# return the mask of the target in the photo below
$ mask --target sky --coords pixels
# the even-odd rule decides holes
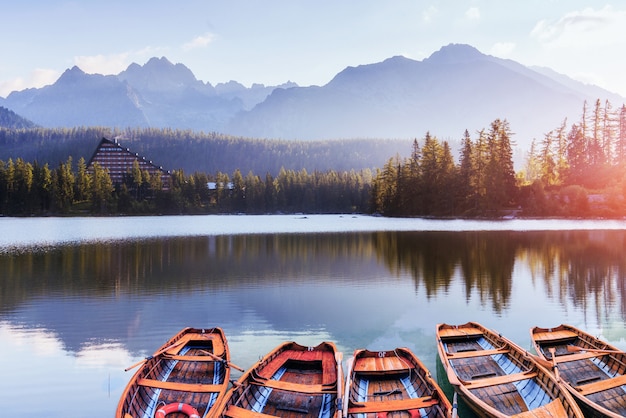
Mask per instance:
[[[198,79],[213,85],[235,80],[249,87],[254,83],[278,85],[291,80],[301,86],[324,85],[346,67],[376,63],[397,55],[421,61],[450,43],[470,44],[485,54],[513,60],[525,65],[547,67],[585,83],[594,84],[626,97],[626,0],[593,1],[587,0],[206,0],[36,0],[21,1],[0,0],[2,21],[0,41],[0,97],[6,97],[11,91],[53,84],[66,69],[77,66],[87,73],[117,74],[133,63],[143,65],[152,57],[166,57],[169,61],[186,65]]]

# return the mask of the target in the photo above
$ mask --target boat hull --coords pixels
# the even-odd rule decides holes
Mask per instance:
[[[431,418],[451,418],[453,414],[452,406],[441,389],[421,361],[408,348],[398,348],[390,351],[382,351],[356,350],[349,362],[349,371],[344,399],[345,405],[343,409],[344,417],[351,418],[405,418],[425,415]]]
[[[549,369],[558,378],[561,385],[569,391],[579,404],[586,417],[601,418],[617,418],[626,416],[626,353],[611,345],[573,326],[563,324],[553,328],[532,327],[530,331],[531,341],[539,359],[553,366]]]
[[[573,418],[583,418],[582,413],[571,395],[560,387],[553,376],[524,350],[509,340],[477,323],[471,322],[463,325],[438,324],[437,329],[437,343],[440,359],[451,384],[467,405],[480,417],[501,418],[514,416],[519,418],[555,416]]]
[[[139,368],[130,380],[120,398],[115,417],[120,418],[153,418],[161,408],[165,414],[170,409],[174,410],[180,408],[190,413],[197,413],[200,417],[210,418],[216,416],[228,388],[230,373],[230,355],[225,335],[220,328],[207,329],[185,328],[175,335],[150,357],[137,364]],[[183,415],[171,413],[167,416],[173,417]]]
[[[257,418],[265,416],[280,416],[284,418],[339,418],[343,375],[341,365],[341,355],[333,343],[324,342],[314,347],[306,347],[293,342],[287,342],[279,346],[269,353],[242,375],[229,392],[222,407],[221,416],[233,418]]]

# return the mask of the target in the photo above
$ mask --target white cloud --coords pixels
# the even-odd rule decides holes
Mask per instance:
[[[165,48],[155,48],[150,46],[139,50],[107,55],[75,56],[72,64],[77,66],[82,70],[90,74],[101,74],[105,75],[114,74],[118,74],[125,69],[133,62],[141,64],[147,59],[159,55],[163,55],[168,50]],[[40,88],[54,83],[66,69],[65,67],[62,71],[50,69],[36,69],[27,77],[20,77],[10,80],[0,81],[0,97],[7,97],[12,91],[20,91],[29,88]]]
[[[36,69],[26,78],[19,77],[12,80],[4,81],[0,81],[0,96],[5,97],[13,91],[20,91],[29,88],[40,88],[44,86],[52,84],[57,80],[61,73],[58,71],[50,69]]]
[[[530,34],[539,44],[540,48],[536,49],[535,57],[541,57],[542,64],[576,79],[588,83],[592,83],[611,91],[626,95],[626,83],[623,76],[623,70],[626,66],[626,59],[622,53],[626,47],[626,9],[617,9],[609,5],[598,9],[590,8],[567,12],[557,19],[538,21]]]
[[[542,20],[537,23],[531,32],[531,36],[535,38],[545,46],[550,48],[571,47],[595,47],[603,46],[626,42],[626,10],[613,10],[612,6],[608,5],[598,10],[591,8],[569,12],[559,19],[555,21]]]
[[[501,58],[505,58],[510,56],[514,50],[517,44],[510,42],[498,42],[492,46],[491,51],[490,49],[490,54]]]
[[[108,55],[78,56],[74,57],[74,64],[86,73],[99,74],[117,74],[125,69],[129,64],[129,52],[117,54]]]
[[[203,48],[209,45],[214,39],[214,35],[210,33],[206,33],[203,35],[198,36],[191,41],[184,44],[182,47],[184,51],[188,51],[199,48]]]
[[[147,59],[158,55],[162,55],[167,52],[167,48],[157,48],[149,46],[139,50],[122,52],[117,54],[84,56],[78,56],[74,57],[74,64],[87,73],[94,74],[118,74],[129,66],[133,62],[141,64]]]
[[[431,6],[423,11],[422,12],[422,20],[427,23],[429,23],[437,13],[438,11],[435,7],[431,5]]]
[[[472,7],[468,9],[465,14],[466,18],[470,20],[476,20],[480,19],[480,10],[476,7]]]

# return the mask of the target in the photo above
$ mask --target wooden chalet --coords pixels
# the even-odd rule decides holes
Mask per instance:
[[[137,161],[142,172],[147,171],[153,176],[159,173],[163,185],[162,190],[169,190],[171,182],[171,176],[170,172],[138,155],[137,153],[133,153],[127,148],[122,147],[116,140],[112,141],[103,137],[96,150],[86,166],[89,171],[93,171],[93,164],[97,162],[102,167],[107,169],[113,185],[117,187],[123,183],[125,178],[132,170],[135,161]]]

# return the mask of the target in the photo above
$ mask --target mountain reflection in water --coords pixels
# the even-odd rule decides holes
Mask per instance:
[[[175,237],[56,246],[47,249],[0,254],[0,347],[0,365],[5,373],[4,393],[17,401],[16,412],[35,394],[45,400],[39,412],[52,416],[72,416],[64,410],[69,402],[83,408],[96,407],[96,416],[111,416],[119,395],[131,375],[121,370],[157,349],[167,338],[184,326],[220,326],[227,332],[233,362],[246,368],[280,341],[290,338],[311,346],[323,339],[335,341],[347,360],[355,348],[385,349],[408,345],[436,373],[435,325],[440,322],[457,323],[476,320],[529,348],[528,330],[532,325],[551,326],[569,322],[624,347],[626,248],[626,230],[590,230],[584,231],[357,232],[256,234]],[[16,363],[36,365],[38,372],[13,365],[18,347],[30,347]],[[39,382],[34,376],[43,373],[50,377]],[[56,396],[45,395],[54,385]]]

